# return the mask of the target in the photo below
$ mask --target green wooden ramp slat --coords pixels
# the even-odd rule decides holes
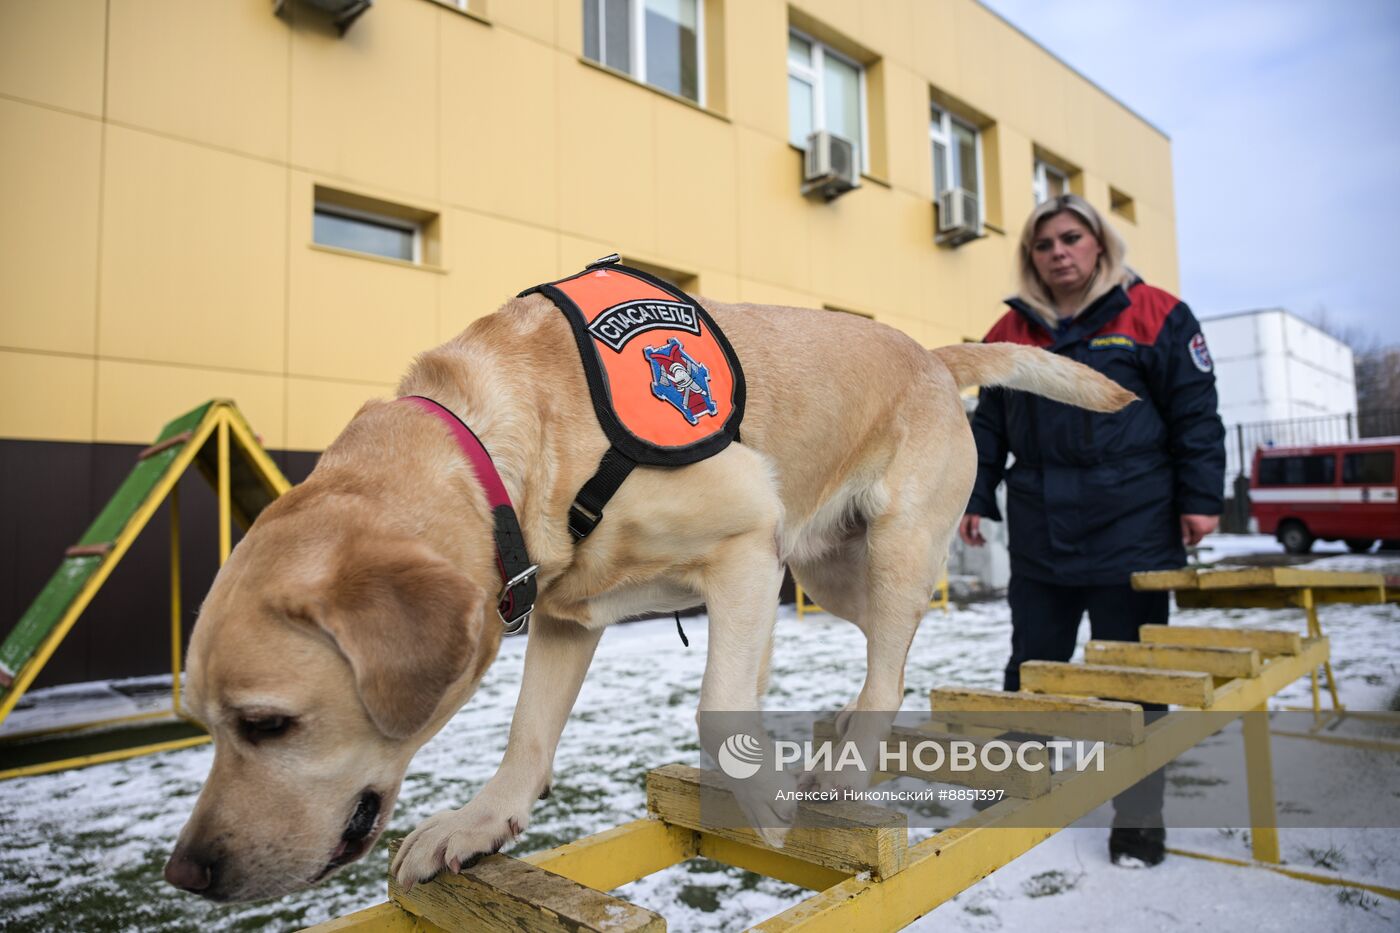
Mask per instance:
[[[80,546],[108,546],[117,541],[187,447],[190,437],[199,434],[220,405],[245,429],[247,424],[230,402],[212,400],[167,423],[152,446],[176,439],[171,445],[138,461],[110,500],[76,543]],[[0,646],[0,700],[6,700],[17,675],[66,616],[86,586],[113,555],[101,553],[67,556]],[[278,494],[247,446],[230,430],[230,497],[234,517],[245,529]],[[211,435],[196,454],[196,463],[217,488],[217,444]],[[266,460],[262,460],[275,473],[277,468]]]
[[[65,558],[54,575],[0,646],[0,672],[8,679],[12,679],[58,622],[106,557],[93,555]],[[116,492],[78,541],[81,546],[107,544],[114,541],[184,447],[181,442],[137,463]],[[158,435],[157,444],[197,427],[213,405],[211,401],[171,421]]]

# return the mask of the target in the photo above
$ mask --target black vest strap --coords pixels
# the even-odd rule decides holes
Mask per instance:
[[[569,512],[569,530],[577,541],[587,537],[602,519],[604,507],[637,464],[614,447],[610,447],[603,457],[596,473],[580,490]]]

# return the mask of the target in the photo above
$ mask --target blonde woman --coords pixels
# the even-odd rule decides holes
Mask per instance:
[[[1114,414],[1096,414],[1010,390],[983,390],[973,424],[979,459],[977,483],[958,531],[966,544],[982,546],[981,519],[1002,520],[994,492],[1006,479],[1011,569],[1008,597],[1012,615],[1012,652],[1004,677],[1005,690],[1019,689],[1019,665],[1029,659],[1069,661],[1086,610],[1094,638],[1137,641],[1140,624],[1168,622],[1168,594],[1132,591],[1131,573],[1184,566],[1185,548],[1216,528],[1224,489],[1224,450],[1212,362],[1197,320],[1181,300],[1141,280],[1125,265],[1123,240],[1082,197],[1067,194],[1040,204],[1027,220],[1019,243],[1019,292],[985,340],[1036,345],[1091,366],[1137,394],[1141,400]],[[1164,779],[1159,771],[1117,798],[1109,854],[1116,865],[1155,865],[1165,857],[1165,834],[1161,819]]]

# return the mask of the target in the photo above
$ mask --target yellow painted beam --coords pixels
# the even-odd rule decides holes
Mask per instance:
[[[1099,665],[1084,665],[1047,661],[1026,661],[1021,666],[1021,688],[1026,691],[1092,696],[1140,702],[1164,703],[1197,708],[1210,708],[1213,697],[1213,685],[1210,675],[1192,671],[1162,670],[1140,667]]]
[[[1311,570],[1283,567],[1216,569],[1198,572],[1197,585],[1203,590],[1236,588],[1275,587],[1295,588],[1360,587],[1366,588],[1383,587],[1385,582],[1383,574]]]
[[[1118,744],[1138,744],[1143,740],[1144,720],[1142,708],[1136,704],[1090,698],[943,686],[931,691],[930,702],[934,720],[939,723],[1017,731]]]
[[[1218,678],[1257,677],[1261,664],[1258,650],[1251,648],[1204,647],[1092,640],[1086,644],[1084,655],[1085,663],[1097,665],[1116,665],[1204,672]]]
[[[1325,885],[1355,888],[1392,899],[1400,900],[1400,889],[1393,888],[1373,883],[1341,878],[1335,876],[1289,868],[1276,864],[1236,859],[1229,857],[1174,848],[1168,848],[1168,852],[1174,855],[1235,866],[1262,869],[1292,878]]]
[[[1254,648],[1263,657],[1274,655],[1298,655],[1302,649],[1302,640],[1299,633],[1285,630],[1258,630],[1168,625],[1142,625],[1139,630],[1139,635],[1143,643],[1205,647]]]
[[[884,878],[901,870],[907,845],[907,819],[904,814],[860,803],[831,802],[818,805],[799,804],[795,826],[787,834],[782,854],[844,873],[868,872]],[[755,847],[767,847],[758,834],[747,826],[747,820],[721,774],[672,763],[647,773],[648,812],[671,824],[697,830]]]
[[[112,762],[155,753],[192,747],[212,741],[209,735],[203,735],[89,755],[47,762],[0,771],[0,780],[30,776]]]
[[[421,917],[417,917],[392,902],[387,902],[304,929],[301,933],[448,933],[440,927]]]
[[[699,841],[698,855],[735,867],[762,875],[809,890],[820,891],[849,877],[851,873],[808,862],[763,845],[751,845],[717,834],[701,832],[697,834]]]
[[[652,819],[640,819],[554,848],[521,857],[522,861],[600,891],[609,891],[696,856],[699,850],[699,839],[694,831]]]

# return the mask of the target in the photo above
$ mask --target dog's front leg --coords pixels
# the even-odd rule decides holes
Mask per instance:
[[[391,869],[402,886],[429,880],[446,867],[454,872],[499,849],[526,829],[532,807],[548,788],[556,747],[603,630],[589,629],[575,623],[547,619],[537,614],[531,621],[521,689],[513,717],[507,749],[499,769],[475,797],[460,809],[442,811],[426,819],[405,839]]]
[[[763,764],[758,772],[740,780],[726,771],[732,790],[751,825],[771,846],[780,847],[795,814],[795,804],[781,792],[796,790],[796,779],[774,766],[774,752],[759,709],[759,691],[774,628],[783,567],[775,552],[772,528],[762,528],[752,534],[733,538],[722,548],[706,574],[705,593],[709,615],[707,663],[697,717],[700,745],[713,757],[720,761],[720,748],[727,740],[744,734],[759,743]]]

